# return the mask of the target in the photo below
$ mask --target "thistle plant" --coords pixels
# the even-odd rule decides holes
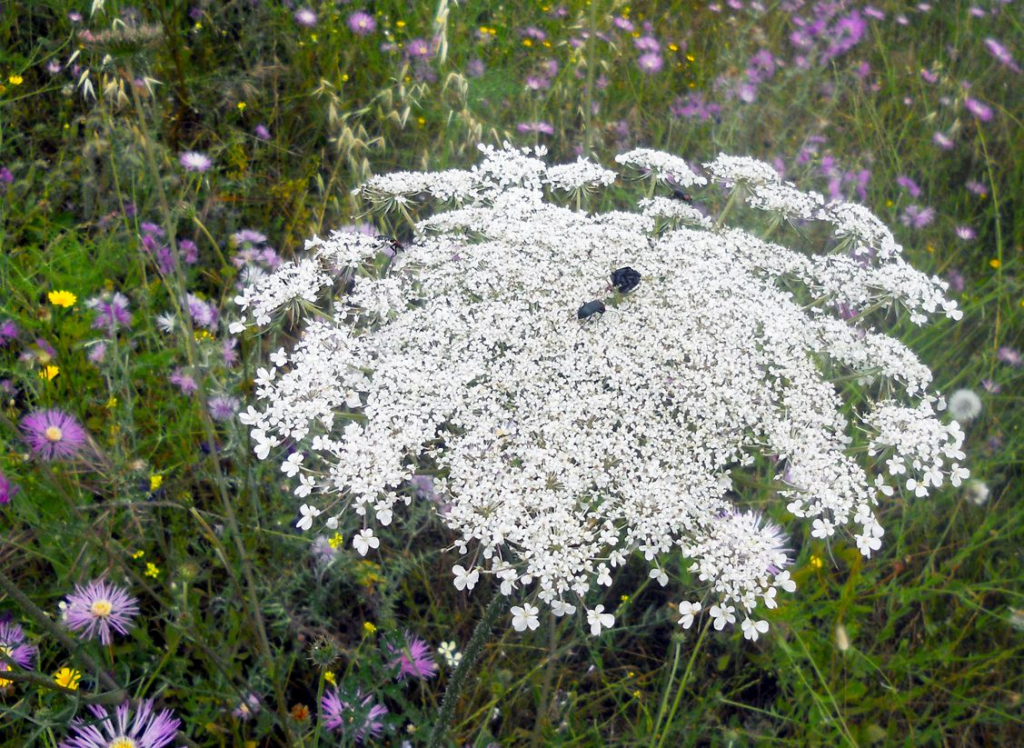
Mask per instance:
[[[794,592],[785,523],[806,522],[817,539],[849,535],[865,557],[882,547],[879,502],[898,491],[918,497],[964,478],[961,426],[943,417],[944,400],[929,390],[931,373],[903,343],[878,329],[901,317],[918,326],[939,315],[958,320],[961,312],[944,295],[946,284],[907,265],[891,232],[866,207],[824,199],[782,182],[771,165],[722,155],[699,171],[677,156],[642,149],[617,156],[623,175],[587,161],[549,167],[543,149],[481,146],[483,159],[474,169],[373,176],[358,193],[383,222],[407,221],[414,239],[396,252],[392,240],[344,231],[307,241],[305,254],[240,291],[234,331],[282,322],[302,332],[294,346],[276,350],[256,377],[256,406],[243,415],[260,460],[288,453],[281,466],[303,506],[299,527],[360,525],[347,534],[361,555],[380,545],[374,527],[391,525],[397,507],[414,501],[414,475],[433,475],[435,499],[460,557],[452,572],[454,585],[468,592],[487,576],[515,603],[510,622],[517,630],[534,629],[541,605],[557,616],[580,614],[593,635],[615,625],[598,593],[633,556],[642,556],[658,584],[667,585],[683,559],[699,585],[679,606],[685,628],[705,610],[717,630],[738,622],[749,640],[769,630],[761,611],[776,607],[778,592]],[[689,202],[656,194],[705,187],[704,202],[725,207],[710,217]],[[625,210],[621,186],[639,182],[640,210]],[[790,248],[737,223],[794,237]],[[575,197],[613,208],[586,213]]]

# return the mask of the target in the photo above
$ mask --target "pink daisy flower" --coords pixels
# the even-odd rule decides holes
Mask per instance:
[[[73,416],[59,409],[50,409],[31,413],[22,420],[23,437],[34,454],[44,460],[75,458],[83,449],[88,439],[86,432]]]
[[[409,678],[425,680],[436,676],[438,668],[433,658],[430,647],[420,638],[406,634],[404,646],[400,649],[388,644],[388,649],[391,655],[398,655],[388,663],[392,668],[399,667],[397,679],[402,680]]]
[[[60,748],[163,748],[174,741],[181,723],[169,709],[154,712],[152,698],[139,703],[133,717],[131,704],[126,702],[116,707],[112,715],[105,707],[94,705],[88,707],[93,716],[88,721],[76,718],[71,723],[71,735],[60,744]]]
[[[84,587],[76,585],[75,590],[67,599],[67,607],[64,613],[64,622],[73,630],[81,632],[81,636],[87,639],[99,638],[104,645],[110,645],[112,641],[111,629],[124,636],[134,625],[132,620],[139,612],[137,599],[129,595],[128,591],[103,579],[93,581]]]
[[[352,729],[352,735],[357,743],[362,743],[368,738],[377,738],[383,733],[384,725],[382,718],[389,713],[386,707],[372,703],[372,695],[363,696],[361,689],[356,690],[353,698],[348,701],[342,699],[335,687],[323,695],[321,702],[325,719],[324,725],[328,731],[341,730],[343,734]]]
[[[36,647],[25,643],[25,635],[20,625],[3,621],[0,625],[0,651],[22,668],[29,670],[32,666],[32,661],[37,652]],[[4,660],[0,659],[0,689],[7,687],[13,682],[3,678],[2,673],[11,670],[10,665]]]
[[[183,168],[187,171],[202,173],[206,171],[212,166],[212,162],[210,158],[204,154],[194,151],[182,152],[179,158],[179,162]]]

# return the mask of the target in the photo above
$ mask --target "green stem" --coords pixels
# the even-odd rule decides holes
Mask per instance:
[[[673,721],[681,700],[682,694],[691,674],[696,657],[700,650],[706,634],[711,624],[711,620],[709,616],[695,644],[683,675],[680,681],[674,702],[665,726],[665,730],[657,744],[657,748],[661,748],[664,744],[667,737],[668,731]]]
[[[506,608],[509,599],[499,592],[495,592],[463,653],[463,658],[449,680],[438,717],[428,743],[428,748],[440,748],[443,744],[446,733],[453,719],[458,700],[467,682],[469,673],[481,653],[493,627]]]
[[[589,36],[587,42],[587,77],[584,101],[585,108],[584,113],[584,154],[589,159],[593,159],[592,136],[592,129],[593,91],[596,68],[596,60],[595,51],[597,27],[597,8],[598,0],[591,0],[590,5],[589,28]]]

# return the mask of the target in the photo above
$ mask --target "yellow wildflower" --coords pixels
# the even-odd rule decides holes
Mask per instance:
[[[809,560],[809,564],[812,568],[817,569],[821,569],[823,566],[823,562],[821,558],[816,555],[812,555]]]
[[[337,550],[343,543],[343,538],[342,534],[336,532],[328,541],[329,544],[332,549]]]
[[[236,106],[239,112],[246,110],[246,106],[247,106],[245,102],[238,102]]]
[[[58,670],[54,675],[54,681],[61,687],[72,690],[78,690],[79,686],[79,682],[82,676],[81,672],[70,668],[65,667]]]
[[[11,74],[8,79],[9,83],[14,86],[22,85],[23,81],[23,77],[17,74]]]
[[[116,407],[118,403],[117,397],[111,396],[106,403],[105,406],[106,409],[110,410]]]
[[[406,22],[400,20],[396,22],[396,27],[400,28],[404,28],[406,26]]]
[[[140,549],[133,553],[131,557],[133,558],[131,559],[137,560],[141,558],[145,555],[145,551]]]
[[[527,47],[532,47],[533,43],[531,39],[527,38],[528,39],[523,39],[522,44]]]
[[[364,634],[369,636],[377,632],[377,628],[371,621],[367,621],[363,623]]]
[[[151,578],[156,578],[160,574],[160,570],[155,564],[151,562],[147,562],[146,569],[144,575]]]
[[[163,476],[159,474],[151,474],[149,480],[150,492],[154,492],[160,488],[163,482]]]
[[[332,685],[337,686],[336,680],[335,673],[329,670],[324,672],[324,680]]]
[[[59,374],[60,370],[58,366],[54,365],[48,365],[38,372],[39,378],[48,381],[52,381]]]
[[[49,292],[47,297],[50,303],[54,305],[67,308],[74,306],[77,301],[77,296],[71,292],[63,290],[59,290]]]
[[[993,258],[995,259],[990,260],[989,263],[990,267],[994,269],[999,269],[1001,266],[1001,261],[998,259]]]

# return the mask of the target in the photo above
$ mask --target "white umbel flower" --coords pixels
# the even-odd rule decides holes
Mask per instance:
[[[435,212],[412,227],[416,238],[377,273],[384,240],[348,233],[308,242],[306,254],[245,288],[237,300],[247,324],[267,325],[284,316],[302,331],[297,343],[256,376],[256,404],[243,415],[261,460],[286,443],[295,455],[283,469],[334,518],[355,515],[362,524],[386,525],[411,495],[413,475],[429,470],[445,506],[438,511],[467,567],[454,566],[455,586],[467,591],[489,574],[504,594],[528,596],[564,616],[583,609],[598,634],[615,619],[587,602],[633,554],[644,557],[659,583],[670,583],[681,554],[701,581],[716,630],[746,619],[750,638],[764,633],[755,609],[776,607],[779,593],[792,592],[786,534],[765,515],[736,506],[734,477],[761,477],[775,467],[780,504],[821,537],[852,536],[865,557],[879,550],[885,537],[875,506],[898,489],[923,498],[943,484],[966,479],[961,425],[944,422],[929,372],[908,347],[871,325],[885,322],[866,311],[851,320],[838,309],[905,311],[916,321],[958,316],[941,283],[905,263],[887,228],[866,209],[840,204],[822,206],[818,217],[848,251],[814,254],[763,241],[747,230],[693,217],[654,197],[640,213],[621,210],[590,214],[561,204],[552,185],[607,184],[597,165],[548,167],[541,149],[485,148],[481,164],[466,172],[393,175],[366,188],[373,207],[401,217],[415,198],[417,215]],[[616,160],[670,185],[702,183],[681,157],[640,149]],[[714,175],[798,199],[763,163],[717,158]],[[380,541],[366,528],[352,542],[363,555]],[[876,383],[850,403],[845,380]],[[792,202],[802,220],[821,203],[811,194],[804,209]]]

